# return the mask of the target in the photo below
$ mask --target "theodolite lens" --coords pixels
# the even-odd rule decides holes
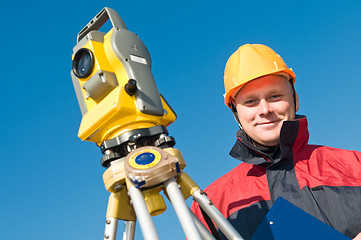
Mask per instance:
[[[73,62],[73,71],[75,75],[79,78],[84,78],[88,77],[91,73],[93,69],[94,64],[94,60],[92,52],[88,49],[84,48],[82,48],[75,54]]]

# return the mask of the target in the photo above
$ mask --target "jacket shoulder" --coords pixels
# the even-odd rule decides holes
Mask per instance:
[[[325,146],[308,145],[305,151],[305,155],[300,157],[296,163],[297,174],[300,182],[301,187],[306,186],[313,187],[322,185],[333,186],[361,186],[361,153],[357,151],[343,149]]]

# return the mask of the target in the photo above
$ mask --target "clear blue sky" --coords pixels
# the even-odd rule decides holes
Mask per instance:
[[[360,60],[361,52],[361,4],[360,0],[334,1],[297,0],[293,1],[188,1],[60,1],[14,1],[4,0],[1,5],[1,36],[0,41],[2,74],[1,78],[2,94],[0,161],[0,239],[102,239],[108,194],[103,185],[102,176],[105,169],[100,165],[101,154],[95,144],[81,141],[77,136],[81,115],[70,78],[72,48],[76,45],[76,34],[105,6],[115,9],[123,19],[129,30],[138,34],[150,51],[153,62],[153,72],[158,88],[178,114],[178,120],[168,128],[170,135],[174,137],[188,164],[185,171],[203,188],[238,164],[238,160],[232,159],[228,154],[235,140],[236,125],[231,113],[223,103],[223,71],[227,58],[241,45],[247,43],[262,43],[270,46],[278,52],[297,75],[296,86],[300,99],[300,113],[309,116],[310,142],[361,151],[360,139],[361,133],[361,92]],[[161,239],[185,239],[180,226],[174,215],[174,211],[170,205],[165,214],[154,218]],[[143,239],[138,227],[136,239]]]

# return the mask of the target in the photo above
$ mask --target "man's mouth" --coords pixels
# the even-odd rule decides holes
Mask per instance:
[[[276,124],[281,120],[276,120],[272,121],[267,121],[259,123],[256,125],[265,126],[275,124]]]

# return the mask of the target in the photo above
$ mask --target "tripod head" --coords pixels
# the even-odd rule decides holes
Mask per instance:
[[[109,8],[105,8],[95,17],[78,33],[77,44],[73,49],[73,61],[71,75],[80,108],[83,115],[78,134],[80,139],[93,142],[100,146],[104,141],[115,138],[125,133],[139,129],[145,129],[161,125],[167,127],[176,120],[176,114],[163,97],[159,93],[151,71],[151,57],[145,45],[136,34],[129,31],[118,13]],[[108,33],[98,31],[109,19],[113,27]]]

